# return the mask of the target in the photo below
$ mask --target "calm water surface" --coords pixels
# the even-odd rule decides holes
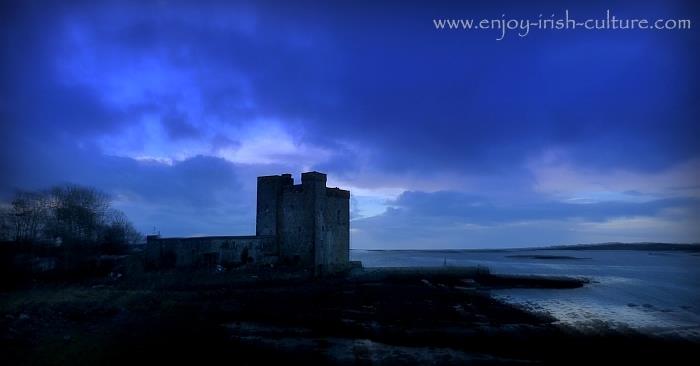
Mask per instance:
[[[700,341],[700,253],[623,250],[555,250],[473,251],[381,251],[351,250],[351,260],[362,260],[364,267],[405,266],[469,266],[480,265],[489,267],[493,273],[579,276],[591,279],[592,283],[580,289],[561,290],[541,289],[511,289],[493,291],[496,297],[531,310],[548,312],[561,322],[583,328],[594,328],[602,325],[618,329],[629,328],[656,335],[676,335]],[[570,258],[538,258],[529,256],[558,256]]]

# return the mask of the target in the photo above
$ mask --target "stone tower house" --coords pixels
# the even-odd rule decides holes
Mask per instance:
[[[279,256],[282,263],[298,264],[305,267],[312,267],[319,273],[333,272],[337,268],[346,267],[349,259],[349,191],[326,187],[326,175],[318,172],[308,172],[301,175],[301,184],[295,186],[291,174],[258,177],[256,236],[276,236],[279,249]]]
[[[153,235],[147,237],[147,260],[157,267],[185,267],[215,265],[237,265],[242,263],[279,264],[312,269],[317,276],[347,270],[349,263],[349,191],[326,187],[326,175],[318,172],[308,172],[301,175],[301,184],[295,185],[291,174],[258,177],[257,184],[256,236],[227,236],[184,238],[163,238]]]

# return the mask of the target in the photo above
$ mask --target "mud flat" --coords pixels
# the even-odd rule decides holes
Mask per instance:
[[[579,288],[589,283],[588,279],[575,277],[555,276],[515,275],[494,274],[486,267],[472,267],[444,266],[442,267],[401,267],[367,268],[355,269],[347,276],[347,280],[351,282],[369,283],[374,282],[399,282],[422,281],[436,281],[441,283],[453,285],[461,283],[474,284],[481,287],[498,288],[541,288],[562,289]]]
[[[587,260],[592,259],[587,257],[580,257],[560,255],[508,255],[505,257],[512,258],[532,259],[545,260]]]
[[[363,271],[347,277],[313,279],[306,273],[287,274],[281,279],[275,272],[207,274],[194,273],[160,274],[122,280],[73,284],[40,284],[0,294],[0,355],[6,364],[78,364],[173,363],[220,364],[223,359],[235,364],[428,364],[512,364],[533,363],[558,364],[612,362],[678,363],[698,356],[697,344],[681,340],[652,338],[638,333],[612,330],[602,323],[596,330],[586,332],[557,325],[549,314],[533,313],[490,297],[489,289],[495,286],[569,286],[570,280],[495,275],[473,268],[424,269],[420,268]]]

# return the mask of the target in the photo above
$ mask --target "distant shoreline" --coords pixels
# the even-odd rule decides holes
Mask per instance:
[[[563,245],[536,247],[512,248],[498,248],[452,249],[355,249],[351,248],[350,251],[371,251],[388,252],[392,251],[397,252],[449,252],[453,253],[460,252],[504,252],[527,251],[552,250],[573,250],[577,251],[592,250],[624,250],[647,251],[672,251],[695,252],[700,252],[700,243],[689,244],[669,243],[600,243],[598,244],[585,244]]]
[[[510,258],[533,259],[557,260],[589,260],[592,258],[586,257],[563,256],[559,255],[507,255],[506,257]]]

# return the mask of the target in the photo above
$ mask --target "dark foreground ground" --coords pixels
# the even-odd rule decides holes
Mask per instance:
[[[585,333],[555,325],[547,315],[529,313],[490,298],[487,287],[468,281],[443,281],[439,278],[385,278],[375,281],[349,281],[340,279],[308,280],[305,273],[288,274],[283,277],[262,272],[254,274],[247,273],[205,274],[200,273],[148,274],[112,281],[94,281],[77,284],[37,284],[0,292],[0,355],[5,365],[26,364],[66,364],[121,365],[138,363],[215,365],[220,364],[449,364],[475,363],[480,364],[588,364],[617,362],[647,364],[688,364],[697,361],[699,345],[683,340],[650,338],[633,332],[623,333],[612,331],[602,323],[598,331]]]

